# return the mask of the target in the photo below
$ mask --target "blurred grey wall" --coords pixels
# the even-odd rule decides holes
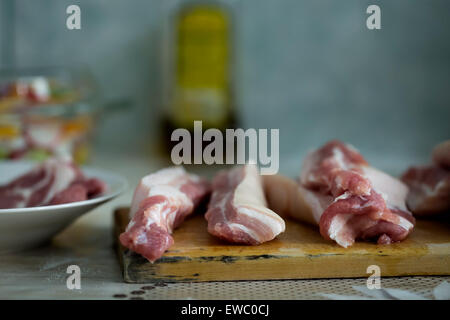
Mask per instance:
[[[427,161],[432,145],[450,137],[450,2],[445,0],[399,0],[395,1],[337,0],[239,0],[231,2],[236,14],[236,64],[238,103],[244,126],[258,128],[280,128],[281,171],[293,173],[298,170],[300,158],[309,149],[331,138],[339,138],[355,144],[376,166],[397,172],[412,162]],[[1,28],[7,18],[11,23],[14,62],[1,62],[20,66],[82,63],[90,65],[106,97],[131,96],[137,102],[133,113],[112,115],[103,122],[98,142],[100,148],[136,153],[144,148],[153,135],[154,117],[161,100],[160,55],[160,27],[167,13],[167,1],[123,0],[1,0]],[[65,28],[65,9],[70,4],[78,4],[82,11],[82,30],[70,31]],[[382,29],[373,31],[366,28],[366,7],[377,3],[382,9]],[[14,8],[12,16],[5,11],[12,3]],[[3,59],[7,50],[1,49]]]

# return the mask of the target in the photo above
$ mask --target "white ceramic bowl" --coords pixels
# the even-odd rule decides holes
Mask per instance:
[[[32,248],[43,244],[74,221],[75,219],[94,208],[114,198],[127,189],[127,183],[125,179],[113,173],[98,169],[83,167],[82,170],[87,177],[95,177],[100,179],[107,184],[107,192],[103,195],[89,200],[57,205],[26,208],[4,209],[0,209],[0,253],[19,251]],[[33,163],[22,161],[6,161],[0,163],[0,185],[5,184],[21,174],[25,173],[33,167]]]

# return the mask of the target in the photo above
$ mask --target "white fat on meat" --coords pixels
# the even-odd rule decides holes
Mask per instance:
[[[125,232],[120,235],[120,240],[123,245],[153,262],[162,256],[167,249],[173,244],[172,232],[187,216],[193,213],[195,209],[209,193],[210,187],[208,182],[195,175],[187,173],[183,167],[171,167],[143,177],[135,190],[129,214],[130,220]]]
[[[361,169],[365,177],[370,180],[374,190],[381,194],[391,208],[395,207],[403,210],[407,210],[405,202],[409,190],[406,184],[399,180],[375,168],[368,166],[362,166]]]
[[[70,162],[52,160],[45,163],[47,173],[53,172],[54,176],[53,182],[42,203],[47,203],[51,201],[56,194],[67,188],[74,182],[78,175],[78,173]]]
[[[62,158],[52,158],[35,167],[29,172],[13,181],[2,189],[6,197],[17,197],[19,200],[8,206],[14,208],[23,208],[29,206],[31,197],[33,197],[33,201],[32,206],[39,206],[48,205],[56,195],[69,187],[74,182],[82,177],[81,173],[76,169],[70,159]],[[36,181],[35,175],[43,177]],[[45,193],[40,190],[46,190]]]
[[[346,239],[346,235],[343,235],[344,239],[341,239],[342,235],[340,234],[341,230],[345,229],[346,225],[349,223],[349,219],[352,218],[352,214],[340,214],[335,217],[331,223],[329,230],[329,237],[340,245],[344,247],[348,247],[350,241],[352,244],[352,240]],[[351,237],[355,236],[352,234],[353,235],[348,235]]]
[[[446,214],[450,213],[450,139],[437,145],[432,152],[432,157],[433,163],[428,165],[422,166],[411,167],[403,174],[401,178],[409,187],[410,191],[407,198],[407,204],[409,209],[417,216],[428,216]]]
[[[407,198],[407,204],[409,209],[417,216],[429,216],[450,213],[450,171],[446,168],[440,167],[435,164],[426,166],[411,167],[402,175],[402,179],[409,187],[410,191]]]
[[[139,208],[141,201],[151,196],[160,195],[166,196],[178,202],[184,201],[188,203],[192,200],[187,199],[186,195],[179,190],[182,185],[189,179],[194,181],[198,181],[198,177],[194,175],[190,175],[185,171],[183,167],[170,167],[159,170],[155,173],[146,176],[142,178],[138,186],[135,190],[129,214],[130,218],[132,218]]]
[[[185,171],[183,167],[172,167],[163,169],[155,173],[148,175],[141,179],[140,183],[136,189],[133,198],[129,214],[131,220],[139,209],[142,201],[150,197],[157,196],[162,196],[166,198],[166,201],[170,203],[172,207],[176,207],[183,210],[193,210],[194,202],[185,193],[180,190],[183,185],[190,182],[199,182],[199,177],[195,175],[189,174]],[[153,223],[163,226],[172,234],[173,223],[178,211],[169,208],[163,209],[166,207],[166,203],[155,204],[149,212],[148,219],[146,223],[147,227]]]
[[[285,230],[285,221],[274,212],[268,208],[262,185],[262,181],[256,165],[249,164],[244,166],[234,168],[226,172],[219,173],[215,178],[213,184],[213,191],[210,204],[205,217],[208,221],[208,231],[215,236],[230,242],[249,244],[259,244],[273,239],[279,234]]]
[[[413,229],[415,220],[405,206],[405,200],[408,193],[408,187],[400,181],[381,171],[369,166],[366,161],[355,148],[336,140],[334,140],[307,155],[303,163],[299,181],[295,181],[278,175],[264,177],[266,193],[270,208],[282,215],[320,226],[320,232],[325,239],[333,240],[343,247],[347,247],[353,244],[356,239],[377,240],[380,245],[403,240]]]
[[[400,181],[381,171],[369,166],[365,160],[356,149],[338,141],[332,141],[309,155],[303,168],[311,171],[301,173],[301,177],[315,175],[317,180],[329,185],[320,189],[311,189],[306,180],[301,185],[312,193],[307,193],[306,202],[310,203],[311,211],[315,213],[315,221],[320,214],[319,224],[321,233],[325,238],[334,240],[343,247],[351,246],[357,238],[378,238],[378,242],[394,242],[404,239],[414,226],[414,219],[406,207],[405,201],[408,193],[408,187]],[[316,204],[326,195],[332,196],[332,201],[328,204],[321,202],[321,209]],[[344,193],[332,193],[336,190]],[[365,188],[358,188],[359,184]],[[350,179],[345,182],[341,179]],[[324,208],[321,215],[319,211]]]

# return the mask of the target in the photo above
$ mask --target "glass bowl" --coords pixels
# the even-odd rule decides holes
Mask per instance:
[[[98,116],[102,110],[97,87],[89,71],[85,68],[53,67],[45,68],[9,69],[0,69],[0,159],[25,159],[41,161],[52,155],[71,155],[78,164],[84,164],[89,158],[93,133]]]

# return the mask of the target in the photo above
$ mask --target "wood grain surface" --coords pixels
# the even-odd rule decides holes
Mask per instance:
[[[196,215],[186,220],[173,234],[175,244],[158,260],[152,264],[144,258],[120,245],[117,239],[128,223],[128,208],[118,208],[114,214],[114,238],[125,282],[140,283],[164,281],[169,282],[188,282],[211,281],[289,279],[339,278],[367,277],[367,266],[378,265],[381,269],[381,276],[434,275],[450,275],[450,223],[419,220],[412,234],[404,242],[388,245],[378,245],[373,243],[359,242],[349,248],[342,248],[334,243],[323,239],[316,228],[286,219],[286,231],[274,240],[258,246],[231,245],[212,236],[207,232],[206,221],[202,215]]]

